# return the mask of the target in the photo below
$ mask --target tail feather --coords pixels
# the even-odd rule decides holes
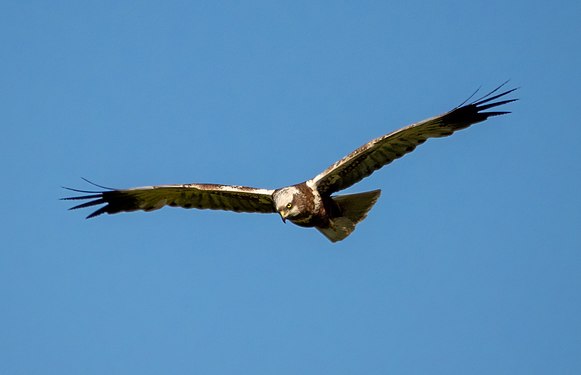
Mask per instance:
[[[340,216],[332,218],[328,227],[317,227],[317,229],[331,241],[334,242],[341,241],[353,232],[357,223],[365,219],[369,211],[377,201],[381,192],[379,189],[373,191],[355,194],[335,196],[332,198],[337,205],[341,213]]]

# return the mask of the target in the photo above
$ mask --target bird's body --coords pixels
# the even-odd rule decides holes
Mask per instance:
[[[367,213],[379,198],[380,190],[363,193],[334,196],[327,194],[321,194],[313,180],[310,180],[299,184],[275,190],[273,194],[274,205],[284,221],[288,219],[294,224],[304,227],[315,227],[328,238],[334,242],[344,239],[355,229],[355,225],[366,217]]]
[[[482,112],[488,109],[509,103],[517,99],[493,101],[515,91],[510,90],[494,95],[501,87],[469,104],[459,106],[442,115],[422,121],[370,141],[335,163],[314,178],[298,184],[273,190],[230,185],[204,184],[164,185],[142,187],[122,190],[104,188],[104,191],[88,191],[69,189],[78,192],[90,194],[63,199],[70,200],[92,199],[70,209],[77,209],[102,204],[106,204],[88,216],[92,217],[105,213],[111,214],[138,210],[151,211],[167,205],[188,208],[227,210],[237,212],[278,213],[284,221],[288,220],[301,227],[315,227],[332,242],[343,240],[354,230],[357,223],[364,219],[379,197],[380,190],[348,195],[332,195],[351,186],[396,159],[410,152],[430,138],[449,136],[456,131],[485,120],[489,117],[509,113],[504,111]]]

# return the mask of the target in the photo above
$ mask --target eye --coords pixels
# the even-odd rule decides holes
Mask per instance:
[[[291,209],[292,207],[292,203],[288,203],[286,206],[287,209]]]

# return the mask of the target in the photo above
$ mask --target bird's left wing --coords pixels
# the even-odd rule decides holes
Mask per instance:
[[[272,198],[273,190],[252,188],[241,186],[209,184],[184,184],[180,185],[164,185],[140,187],[122,190],[111,189],[103,191],[88,191],[66,188],[72,191],[89,194],[62,199],[67,200],[90,200],[74,207],[70,210],[106,204],[92,213],[86,218],[94,217],[104,213],[112,214],[139,210],[150,211],[159,209],[166,205],[176,207],[206,209],[225,210],[237,212],[266,213],[276,213]]]
[[[357,149],[331,166],[311,180],[320,193],[331,194],[355,184],[375,171],[410,152],[430,138],[449,136],[459,130],[464,129],[474,124],[485,120],[489,117],[510,113],[506,111],[495,111],[483,112],[488,109],[506,104],[515,101],[516,99],[495,100],[512,93],[514,89],[495,94],[504,84],[503,84],[485,96],[473,102],[458,107],[444,114],[411,125],[373,140]]]

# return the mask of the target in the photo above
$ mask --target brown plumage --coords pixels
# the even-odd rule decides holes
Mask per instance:
[[[430,138],[444,137],[494,116],[507,114],[507,111],[485,111],[512,102],[518,99],[501,99],[517,89],[512,89],[496,94],[504,84],[483,97],[468,104],[461,105],[444,114],[408,126],[370,141],[335,163],[314,178],[298,184],[274,190],[228,185],[205,184],[161,185],[118,190],[101,187],[104,191],[89,191],[67,188],[72,191],[89,194],[62,199],[69,200],[89,200],[70,209],[76,209],[105,204],[86,218],[94,217],[104,213],[112,214],[139,210],[150,211],[166,206],[189,208],[226,210],[237,212],[279,213],[284,222],[288,220],[299,226],[316,228],[330,240],[334,242],[342,240],[352,233],[357,223],[364,219],[379,197],[380,190],[356,194],[332,196],[337,192],[353,185],[382,167],[410,152]]]

